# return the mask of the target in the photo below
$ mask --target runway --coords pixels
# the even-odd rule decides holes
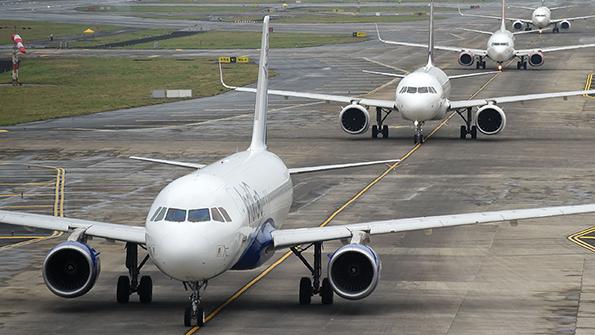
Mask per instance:
[[[374,237],[371,243],[383,261],[382,281],[369,298],[353,302],[336,297],[334,306],[321,306],[315,296],[312,306],[298,305],[298,281],[308,271],[295,256],[285,257],[282,250],[259,271],[229,272],[210,282],[203,301],[210,318],[204,329],[182,328],[182,317],[187,295],[180,283],[166,278],[151,264],[142,270],[154,278],[154,303],[142,306],[134,296],[128,305],[115,304],[116,277],[125,273],[123,245],[97,239],[90,242],[101,252],[102,272],[91,293],[71,301],[51,295],[43,283],[39,268],[47,251],[66,236],[41,239],[0,252],[0,333],[19,334],[38,332],[157,334],[301,334],[306,333],[435,334],[589,334],[594,332],[595,261],[591,251],[569,240],[568,236],[594,226],[593,214],[568,217],[433,230]],[[476,141],[458,139],[461,120],[457,114],[441,126],[439,122],[425,125],[426,135],[437,129],[423,146],[413,146],[411,125],[393,113],[389,119],[391,138],[372,140],[369,133],[351,137],[340,130],[338,120],[339,105],[296,99],[272,99],[270,104],[269,147],[291,167],[385,159],[406,158],[399,164],[295,176],[294,181],[295,202],[286,227],[291,228],[341,224],[383,219],[569,204],[592,203],[595,186],[595,98],[580,97],[502,106],[507,116],[507,127],[499,136],[480,136]],[[54,212],[56,199],[64,216],[138,225],[143,223],[150,203],[162,187],[188,170],[129,160],[131,154],[206,164],[248,146],[255,97],[245,93],[230,92],[214,97],[6,127],[0,135],[0,162],[14,164],[0,167],[0,183],[48,183],[20,186],[25,194],[53,194],[46,197],[0,197],[0,207],[42,205],[51,207],[25,210]],[[293,50],[271,50],[270,66],[278,75],[269,83],[271,88],[316,91],[328,93],[392,97],[395,86],[387,78],[360,73],[361,69],[389,71],[363,57],[411,71],[425,63],[426,57],[422,50],[388,47],[372,41],[357,44]],[[593,51],[547,54],[544,67],[519,72],[514,65],[497,75],[453,81],[453,98],[484,97],[584,89],[589,74],[595,72]],[[447,25],[469,23],[476,29],[495,29],[497,24],[456,17],[438,21],[438,42],[484,48],[485,36],[451,30]],[[521,47],[574,44],[595,39],[595,21],[578,22],[569,33],[516,38]],[[436,63],[450,74],[471,71],[458,65],[455,54],[439,51]],[[426,41],[426,21],[408,23],[411,40]],[[385,25],[386,37],[398,39],[405,35],[398,26]],[[19,194],[16,185],[0,185],[0,194]],[[324,254],[332,253],[340,243],[324,243]],[[31,163],[55,169],[18,170]],[[568,12],[595,11],[592,5]],[[127,51],[104,51],[106,58]],[[220,51],[195,51],[215,55]],[[2,226],[1,234],[11,233]]]

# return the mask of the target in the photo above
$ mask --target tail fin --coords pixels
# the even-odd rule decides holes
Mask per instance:
[[[266,139],[267,129],[266,124],[267,120],[268,98],[268,62],[269,40],[269,16],[265,16],[263,22],[261,46],[257,87],[253,131],[251,144],[249,150],[252,151],[261,151],[266,150]]]
[[[501,21],[501,25],[500,29],[501,31],[505,31],[506,29],[506,0],[502,0],[502,6]],[[542,1],[543,3],[543,0]]]
[[[434,41],[434,37],[433,18],[433,0],[430,1],[429,26],[429,31],[428,52],[428,61],[427,66],[429,67],[433,66]]]

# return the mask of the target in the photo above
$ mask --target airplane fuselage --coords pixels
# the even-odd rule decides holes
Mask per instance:
[[[532,23],[534,27],[538,29],[542,29],[550,25],[551,21],[551,12],[549,8],[543,6],[535,9],[532,14]]]
[[[200,281],[210,279],[230,269],[251,269],[257,267],[274,254],[271,231],[281,227],[289,211],[292,201],[292,183],[287,168],[278,156],[265,150],[261,152],[244,151],[229,156],[192,173],[175,180],[165,187],[154,200],[146,220],[146,244],[151,258],[157,267],[167,275],[175,279],[185,281]],[[159,215],[159,211],[165,211],[163,215]]]
[[[507,61],[511,59],[515,56],[514,41],[515,43],[514,36],[510,31],[506,30],[500,30],[493,33],[489,39],[487,45],[487,54],[489,58],[496,62],[500,64]]]
[[[399,82],[396,91],[395,106],[405,120],[422,122],[432,120],[438,120],[443,118],[446,114],[448,107],[448,97],[450,94],[451,85],[448,76],[439,68],[432,66],[425,66],[415,71],[408,75]]]

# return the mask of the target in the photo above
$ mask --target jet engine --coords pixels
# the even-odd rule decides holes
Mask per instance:
[[[529,55],[528,59],[531,66],[540,66],[544,64],[544,57],[542,53],[540,52],[536,52]]]
[[[460,53],[458,60],[459,64],[465,66],[472,66],[475,60],[474,54],[466,51],[464,51]]]
[[[475,117],[477,128],[481,133],[488,135],[494,135],[500,132],[505,128],[506,122],[506,118],[505,114],[501,108],[495,105],[487,105],[480,108],[476,113]]]
[[[571,22],[566,20],[564,20],[559,23],[559,27],[564,30],[569,30],[571,27]]]
[[[350,134],[355,135],[364,133],[368,130],[370,123],[370,119],[369,112],[363,106],[356,104],[352,104],[343,108],[340,113],[340,120],[342,129],[346,132]]]
[[[328,267],[328,277],[332,288],[341,297],[352,300],[359,300],[364,298],[371,294],[375,289],[380,279],[381,263],[377,254],[371,247],[361,244],[353,243],[344,246],[340,248],[331,256]]]
[[[99,253],[85,243],[74,241],[68,241],[59,244],[50,251],[44,261],[42,271],[44,280],[49,290],[60,297],[69,298],[74,298],[86,294],[94,285],[100,272],[100,266]]]
[[[524,24],[523,23],[522,21],[518,20],[516,21],[514,21],[512,25],[514,29],[519,30],[523,29]]]

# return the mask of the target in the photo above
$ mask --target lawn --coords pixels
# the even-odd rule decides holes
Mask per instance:
[[[70,43],[70,47],[76,47],[83,48],[102,45],[113,43],[126,41],[148,37],[170,34],[169,33],[175,31],[170,29],[145,29],[137,31],[120,33],[121,34],[108,35],[93,37],[89,37],[81,40],[74,41]]]
[[[0,111],[0,125],[8,125],[67,116],[87,114],[123,108],[154,104],[172,100],[149,98],[153,89],[192,89],[194,97],[210,96],[218,94],[226,90],[219,83],[218,65],[215,59],[205,58],[196,58],[189,60],[161,59],[160,58],[137,60],[126,58],[40,58],[28,59],[24,58],[20,77],[24,85],[20,87],[0,86],[0,95],[2,99],[2,107]],[[228,69],[226,79],[236,85],[244,85],[255,81],[257,70],[256,64],[233,64],[225,66],[234,69]],[[0,77],[3,82],[10,82],[10,73],[1,73]]]
[[[50,34],[53,34],[55,39],[59,39],[68,36],[82,36],[83,30],[90,28],[98,32],[114,32],[123,27],[107,25],[86,25],[70,24],[43,22],[27,21],[0,20],[0,44],[12,44],[10,37],[14,32],[14,26],[17,26],[17,32],[21,35],[27,47],[27,41],[44,40],[48,40]]]

